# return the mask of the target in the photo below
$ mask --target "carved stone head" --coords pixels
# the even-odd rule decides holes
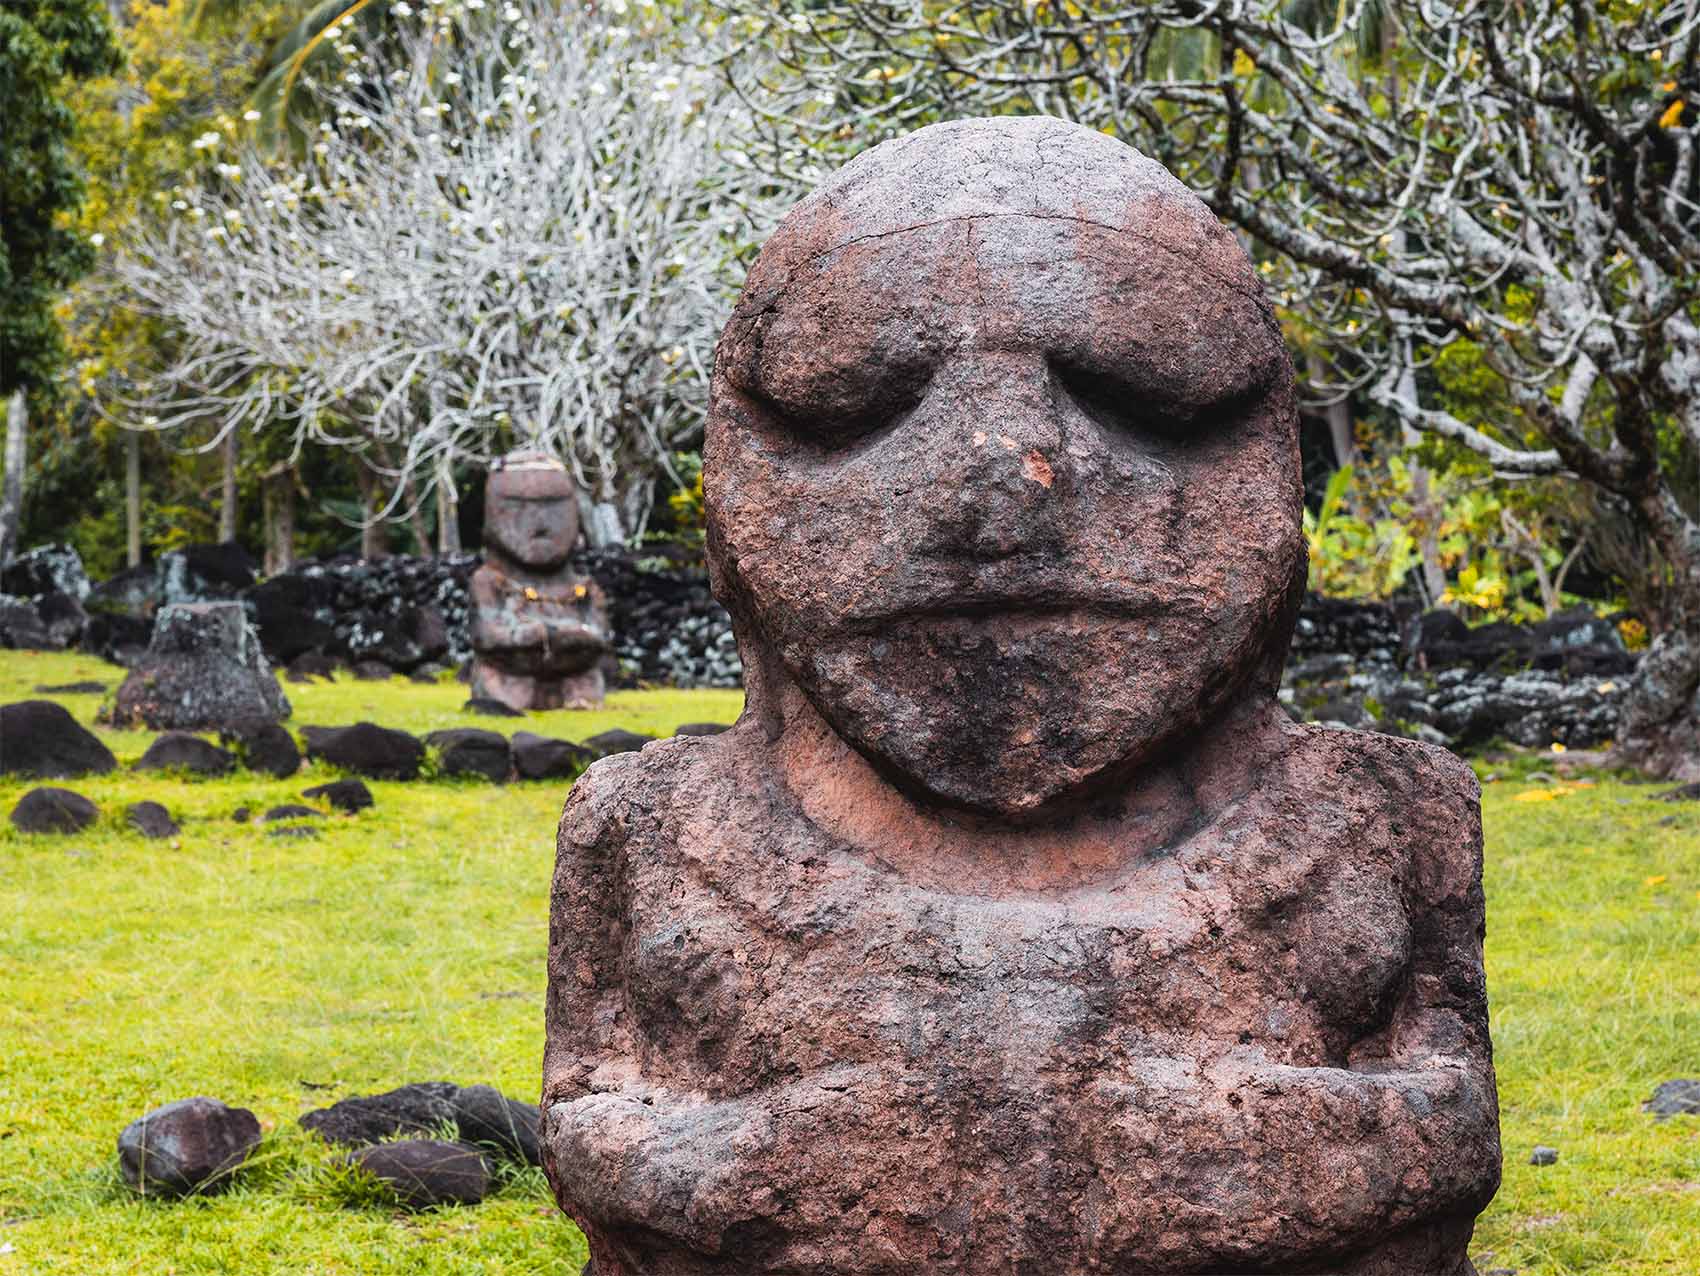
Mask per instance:
[[[492,469],[487,480],[484,540],[487,554],[492,550],[509,564],[540,572],[551,572],[564,565],[580,532],[576,486],[561,462],[546,453],[518,450],[502,458]]]
[[[1107,136],[1051,118],[1001,118],[934,125],[865,152],[794,209],[763,248],[718,348],[705,458],[710,553],[718,590],[734,612],[756,710],[776,680],[790,678],[841,736],[913,797],[1015,820],[1061,810],[1158,757],[1245,694],[1268,694],[1278,678],[1305,572],[1292,374],[1275,319],[1245,253],[1201,203],[1158,164]]]

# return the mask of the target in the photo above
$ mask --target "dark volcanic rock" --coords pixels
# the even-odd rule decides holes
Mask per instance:
[[[508,779],[512,766],[508,741],[497,732],[468,728],[455,728],[431,732],[425,737],[426,744],[439,751],[441,770],[445,775],[480,775],[497,783]]]
[[[1696,782],[1677,787],[1656,795],[1656,800],[1669,801],[1700,801],[1700,782]]]
[[[98,809],[93,802],[77,793],[59,787],[43,786],[26,792],[12,810],[10,817],[12,825],[23,833],[72,833],[87,827],[98,818]]]
[[[84,680],[68,683],[39,685],[33,689],[39,694],[88,694],[103,695],[110,689],[108,684],[91,680]]]
[[[53,649],[53,643],[47,627],[31,600],[8,595],[0,594],[0,648],[7,649],[40,651]]]
[[[219,776],[231,773],[236,767],[236,759],[233,754],[196,736],[171,730],[157,737],[134,766],[142,770],[180,770],[200,775]]]
[[[641,750],[644,745],[652,741],[655,737],[620,729],[612,729],[588,738],[583,742],[583,747],[590,750],[599,758],[621,753]]]
[[[313,787],[303,791],[303,796],[318,799],[337,809],[350,814],[357,813],[374,805],[374,799],[368,787],[359,779],[346,779]]]
[[[89,618],[78,600],[62,591],[42,595],[36,601],[35,610],[46,630],[50,649],[62,650],[75,646],[81,637]]]
[[[117,693],[112,719],[118,724],[189,730],[229,728],[288,718],[291,708],[263,656],[258,640],[239,603],[177,604],[160,609],[147,654],[134,666]]]
[[[42,778],[60,778],[112,772],[117,764],[114,755],[96,736],[78,723],[63,707],[50,701],[27,701],[0,706],[0,774],[17,774]]]
[[[678,725],[674,734],[680,736],[709,736],[721,734],[729,729],[729,724],[724,724],[709,722],[695,722]]]
[[[350,670],[357,680],[370,681],[383,681],[393,676],[395,670],[380,660],[370,659],[356,662]]]
[[[247,769],[286,779],[300,768],[301,754],[294,738],[287,729],[276,723],[243,724],[221,732],[221,741],[234,746]]]
[[[1680,1115],[1700,1115],[1700,1079],[1675,1079],[1660,1083],[1655,1089],[1653,1096],[1643,1104],[1643,1109],[1661,1120]]]
[[[289,680],[297,682],[308,682],[316,678],[333,679],[339,667],[335,660],[314,649],[290,659],[287,674]]]
[[[157,839],[177,836],[180,831],[179,827],[162,804],[151,801],[144,801],[129,805],[125,813],[127,823],[148,838]]]
[[[84,629],[79,645],[81,650],[127,668],[132,667],[144,657],[153,631],[153,624],[150,619],[134,617],[120,613],[94,613]]]
[[[318,819],[324,818],[324,812],[313,808],[298,804],[283,804],[267,810],[262,819],[266,822],[272,822],[305,818]]]
[[[487,697],[472,697],[463,706],[463,711],[479,715],[518,718],[526,717],[524,711],[514,708],[499,700]]]
[[[540,1112],[538,1105],[510,1099],[491,1086],[475,1085],[460,1089],[453,1100],[458,1130],[463,1141],[495,1148],[506,1158],[532,1165],[542,1164],[539,1142]]]
[[[490,1188],[490,1169],[479,1149],[464,1144],[425,1139],[381,1143],[353,1153],[348,1160],[389,1187],[402,1205],[412,1209],[425,1209],[447,1204],[475,1204],[483,1200]]]
[[[308,727],[302,729],[309,757],[368,778],[410,780],[417,778],[426,750],[422,743],[407,733],[378,726],[368,721],[338,728]]]
[[[142,1194],[175,1197],[198,1191],[218,1191],[229,1185],[233,1174],[260,1144],[262,1135],[259,1122],[250,1110],[230,1107],[210,1097],[193,1097],[167,1104],[130,1123],[117,1139],[122,1176],[132,1189]]]
[[[454,1098],[460,1088],[450,1082],[423,1082],[406,1085],[378,1095],[349,1097],[325,1108],[308,1112],[298,1119],[300,1125],[333,1143],[345,1145],[369,1144],[400,1134],[431,1134],[455,1120]]]
[[[1529,1159],[1529,1164],[1538,1167],[1550,1166],[1556,1164],[1559,1158],[1558,1149],[1542,1145],[1534,1148]]]
[[[36,547],[19,555],[0,572],[0,593],[30,598],[56,593],[67,595],[79,603],[89,597],[91,587],[78,551],[74,547],[64,544],[50,544]]]
[[[549,738],[522,731],[515,734],[510,745],[517,776],[525,780],[572,779],[600,756],[594,751],[580,746],[568,740]]]
[[[194,544],[162,555],[157,565],[161,603],[168,605],[183,602],[202,602],[234,599],[255,583],[257,564],[239,544],[232,542]]]

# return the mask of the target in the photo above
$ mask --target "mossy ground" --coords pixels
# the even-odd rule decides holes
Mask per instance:
[[[513,1174],[485,1204],[409,1217],[372,1200],[293,1124],[300,1112],[346,1094],[439,1077],[531,1097],[538,1087],[547,883],[563,784],[373,783],[375,810],[325,820],[317,838],[285,839],[228,818],[242,804],[260,812],[331,776],[317,769],[278,783],[246,775],[211,781],[124,772],[69,783],[101,805],[102,821],[84,835],[28,838],[0,830],[0,1273],[541,1274],[578,1276],[583,1240],[554,1214],[539,1173]],[[1505,1186],[1476,1231],[1478,1266],[1538,1276],[1685,1276],[1700,1271],[1700,1117],[1654,1123],[1638,1106],[1661,1079],[1700,1075],[1700,804],[1656,802],[1658,788],[1603,776],[1587,788],[1530,778],[1540,759],[1483,762],[1487,833],[1488,959],[1506,1154]],[[226,1195],[171,1205],[134,1201],[119,1186],[112,1158],[117,1130],[154,1104],[200,1092],[253,1108],[270,1131],[261,1162]],[[664,735],[681,721],[732,719],[737,692],[616,693],[602,713],[534,714],[527,723],[466,718],[462,686],[341,681],[289,688],[297,725],[372,720],[418,732],[449,725],[486,725],[579,739],[614,725]],[[0,703],[32,697],[34,685],[93,678],[115,685],[122,672],[86,657],[0,653]],[[163,802],[184,826],[176,842],[147,842],[122,824],[122,806],[145,798]],[[140,756],[151,734],[101,731],[124,764]],[[99,696],[54,696],[89,723]],[[1536,1143],[1560,1149],[1555,1167],[1527,1164]],[[8,811],[27,784],[0,781],[0,812]]]

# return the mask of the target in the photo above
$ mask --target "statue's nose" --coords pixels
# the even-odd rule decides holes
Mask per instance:
[[[1066,440],[1046,362],[1038,355],[985,354],[958,362],[936,378],[920,411],[949,473],[941,474],[938,490],[945,499],[935,524],[941,550],[983,558],[1000,558],[1058,545],[1071,482],[1065,455]]]

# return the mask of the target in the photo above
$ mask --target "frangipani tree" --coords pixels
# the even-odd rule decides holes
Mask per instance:
[[[515,444],[545,447],[568,463],[585,493],[587,531],[594,544],[624,541],[643,529],[657,478],[700,428],[710,350],[735,284],[738,258],[766,224],[768,183],[731,149],[744,112],[715,71],[686,63],[687,46],[699,50],[708,34],[675,27],[659,7],[544,0],[388,5],[396,29],[375,45],[333,30],[341,77],[309,86],[323,104],[321,132],[299,160],[271,160],[230,133],[207,133],[212,181],[175,193],[166,225],[126,246],[113,281],[128,305],[172,323],[183,338],[178,359],[152,373],[142,394],[148,424],[163,429],[212,420],[218,433],[283,423],[298,447],[321,443],[365,450],[394,478],[391,511],[450,481],[451,463],[484,463]]]

